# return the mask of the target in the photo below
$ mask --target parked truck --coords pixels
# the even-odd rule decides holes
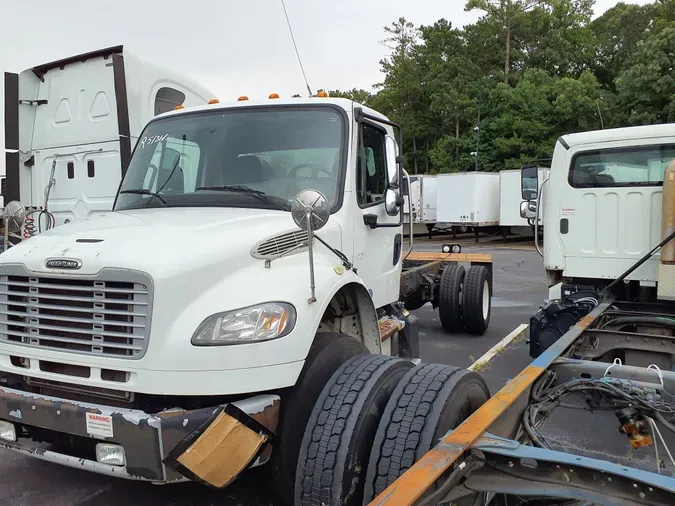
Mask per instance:
[[[268,99],[184,108],[158,115],[139,134],[111,211],[55,227],[9,248],[0,257],[0,446],[39,459],[117,477],[161,483],[192,480],[222,489],[251,467],[266,465],[282,504],[312,504],[328,493],[327,504],[364,502],[366,480],[370,452],[385,406],[402,379],[416,385],[416,403],[426,387],[443,415],[436,428],[425,429],[415,446],[421,454],[433,446],[435,436],[458,424],[490,396],[485,382],[475,373],[443,365],[419,366],[418,320],[410,310],[429,301],[439,308],[442,326],[482,335],[487,328],[491,313],[492,267],[490,255],[464,255],[456,245],[446,245],[437,254],[412,252],[413,237],[404,238],[400,128],[378,112],[348,100],[319,97],[280,99],[275,93]],[[15,232],[23,227],[22,205],[15,201],[7,226]],[[342,447],[315,444],[326,437]]]
[[[27,213],[23,228],[12,238],[15,242],[61,224],[111,210],[119,184],[130,159],[132,147],[146,123],[153,117],[180,105],[187,106],[205,104],[215,96],[194,80],[158,65],[131,52],[122,46],[115,46],[35,66],[18,74],[6,72],[4,78],[6,176],[3,186],[3,202],[19,201],[26,207]],[[156,163],[162,172],[167,168]]]
[[[507,506],[526,504],[675,505],[675,254],[675,125],[668,124],[563,135],[556,143],[549,177],[540,183],[537,167],[522,168],[522,216],[537,223],[540,216],[544,224],[543,259],[550,299],[529,321],[529,351],[535,360],[456,428],[447,432],[430,452],[400,457],[401,426],[412,411],[407,408],[413,389],[400,385],[390,398],[375,439],[376,450],[369,460],[380,464],[372,505],[411,506],[415,504],[496,505]],[[414,425],[421,426],[429,419],[422,417]]]

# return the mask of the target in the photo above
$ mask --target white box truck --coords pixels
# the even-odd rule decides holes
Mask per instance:
[[[524,237],[533,237],[533,225],[530,224],[527,218],[521,216],[520,212],[521,192],[521,169],[513,169],[499,171],[500,183],[500,198],[499,225],[505,239],[508,234],[512,234]],[[550,170],[549,168],[538,167],[539,175],[538,182],[540,190],[542,184],[548,177]],[[539,224],[541,227],[541,218]]]
[[[57,225],[111,210],[118,187],[130,160],[132,148],[145,124],[154,116],[181,106],[205,105],[215,95],[195,81],[138,56],[121,46],[115,46],[39,65],[17,74],[6,72],[4,78],[6,176],[3,195],[5,203],[18,200],[26,206],[28,215],[19,236],[26,238]],[[167,158],[154,161],[161,173],[172,162]],[[146,141],[155,144],[158,138]]]
[[[478,241],[479,229],[497,230],[499,225],[499,183],[499,173],[485,172],[462,172],[464,173],[441,174],[437,175],[437,223],[439,228],[448,228],[469,227],[473,229]]]

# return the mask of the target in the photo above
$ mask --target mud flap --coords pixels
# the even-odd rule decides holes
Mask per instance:
[[[261,455],[269,445],[273,444],[274,433],[232,404],[218,407],[207,421],[178,444],[163,461],[165,465],[189,479],[220,490],[229,485]]]

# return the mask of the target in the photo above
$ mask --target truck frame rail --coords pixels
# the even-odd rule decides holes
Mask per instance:
[[[658,505],[675,504],[675,478],[655,472],[566,452],[556,451],[536,444],[536,438],[523,429],[523,422],[539,379],[554,375],[557,369],[574,364],[575,375],[570,381],[593,381],[598,371],[604,371],[600,379],[607,379],[608,371],[616,365],[633,379],[636,369],[643,373],[639,378],[645,386],[645,376],[652,375],[651,382],[659,383],[665,396],[669,394],[665,386],[675,379],[675,373],[651,368],[623,366],[619,362],[609,363],[569,358],[570,353],[586,336],[585,332],[597,332],[593,328],[608,310],[617,310],[613,299],[608,297],[600,302],[497,393],[455,429],[446,434],[436,446],[422,457],[385,490],[371,502],[371,506],[405,506],[433,504],[465,504],[461,499],[469,499],[468,504],[487,504],[498,494],[574,499],[610,505],[639,504]],[[664,438],[659,442],[665,460],[670,453]],[[477,494],[483,494],[483,502],[473,501]]]

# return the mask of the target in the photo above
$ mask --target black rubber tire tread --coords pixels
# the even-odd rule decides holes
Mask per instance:
[[[487,318],[483,318],[483,291],[485,284],[489,277],[488,271],[486,267],[481,265],[472,265],[469,269],[465,278],[463,288],[463,311],[464,327],[467,333],[478,335],[483,335],[488,329],[491,313],[491,292]]]
[[[280,419],[277,429],[277,438],[269,468],[273,474],[272,478],[275,490],[281,504],[291,506],[293,501],[296,467],[305,428],[310,418],[312,410],[324,387],[338,368],[352,357],[369,352],[366,346],[356,338],[336,333],[318,333],[315,337],[296,385],[282,397]]]
[[[458,332],[462,330],[463,324],[463,320],[461,294],[462,284],[465,278],[465,271],[464,267],[458,264],[449,264],[444,269],[441,275],[439,287],[439,317],[444,330],[447,332]]]
[[[448,431],[454,429],[490,398],[488,386],[479,374],[461,368],[436,364],[425,364],[416,367],[407,373],[391,396],[382,416],[372,447],[364,489],[364,504],[368,504],[374,499],[438,443]]]
[[[391,357],[371,354],[354,357],[338,369],[324,389],[315,406],[305,432],[297,467],[295,486],[295,506],[360,506],[363,500],[363,484],[370,455],[372,442],[380,422],[380,418],[391,395],[398,383],[414,365],[409,361]]]

